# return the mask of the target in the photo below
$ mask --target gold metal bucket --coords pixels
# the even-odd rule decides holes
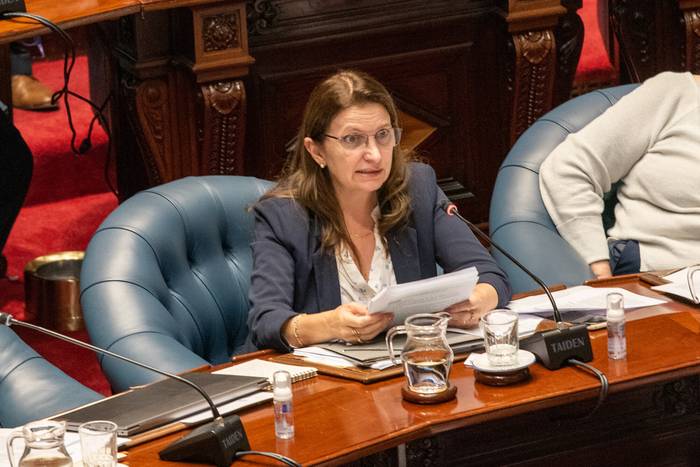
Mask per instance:
[[[34,321],[38,324],[60,332],[75,331],[84,329],[84,322],[79,299],[80,292],[79,277],[84,255],[84,251],[67,251],[38,257],[26,264],[24,271],[26,315],[28,320]]]

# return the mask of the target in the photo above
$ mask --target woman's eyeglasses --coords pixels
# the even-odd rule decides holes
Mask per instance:
[[[374,135],[369,135],[361,133],[353,133],[338,137],[324,133],[324,136],[338,141],[345,150],[352,151],[357,150],[367,145],[371,136],[373,137],[377,146],[384,148],[389,147],[394,147],[400,143],[402,132],[402,128],[383,128],[376,132]]]

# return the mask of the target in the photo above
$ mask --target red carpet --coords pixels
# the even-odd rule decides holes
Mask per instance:
[[[34,172],[28,196],[3,251],[8,260],[8,275],[18,277],[17,281],[0,280],[0,307],[20,319],[24,319],[24,294],[23,271],[26,263],[38,256],[67,250],[84,250],[93,233],[102,221],[117,205],[116,197],[110,192],[103,175],[106,157],[107,137],[97,124],[92,137],[93,149],[83,156],[74,156],[70,150],[70,134],[65,111],[61,102],[61,109],[54,112],[34,112],[15,110],[15,123],[30,147],[34,157]],[[108,395],[110,390],[93,353],[34,333],[15,329],[25,340],[50,361],[87,386]],[[52,89],[59,89],[62,85],[62,61],[34,63],[34,74]],[[77,146],[85,136],[92,114],[88,106],[72,98],[71,103],[74,125],[78,133]],[[85,57],[79,57],[71,78],[70,89],[82,95],[89,96],[87,64]],[[87,340],[87,332],[77,332],[72,337]]]

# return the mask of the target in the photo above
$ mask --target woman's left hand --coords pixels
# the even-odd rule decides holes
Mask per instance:
[[[466,328],[478,325],[480,317],[497,306],[498,302],[498,297],[496,289],[488,283],[481,283],[476,285],[469,299],[452,305],[445,309],[444,311],[452,315],[448,325],[460,328]]]

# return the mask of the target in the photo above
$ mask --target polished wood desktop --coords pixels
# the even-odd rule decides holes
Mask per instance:
[[[628,313],[628,358],[620,361],[608,360],[606,330],[591,331],[594,359],[591,363],[606,374],[610,382],[610,393],[600,409],[591,418],[584,418],[595,404],[599,388],[598,378],[571,366],[552,372],[537,364],[531,366],[531,380],[508,387],[491,387],[475,382],[473,370],[455,362],[450,378],[458,388],[457,398],[450,402],[431,406],[408,403],[401,399],[402,376],[367,385],[323,375],[294,384],[295,439],[287,441],[275,440],[271,404],[246,410],[241,415],[252,449],[277,452],[289,456],[305,465],[398,465],[403,460],[408,465],[556,465],[697,465],[700,456],[700,314],[697,307],[669,299],[667,304]],[[127,458],[130,465],[159,464],[158,451],[182,434],[174,434],[129,449]],[[659,297],[633,275],[620,280],[597,282],[600,286],[622,286],[637,293]],[[270,464],[270,458],[248,457],[241,465]]]

